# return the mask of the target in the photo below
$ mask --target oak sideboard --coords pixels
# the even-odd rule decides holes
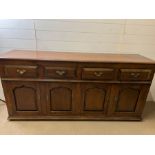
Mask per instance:
[[[154,74],[155,70],[155,62],[152,60],[136,54],[117,54],[85,53],[58,52],[36,51],[19,51],[15,50],[0,55],[0,74],[6,102],[9,117],[7,118],[10,120],[141,120],[143,111]]]

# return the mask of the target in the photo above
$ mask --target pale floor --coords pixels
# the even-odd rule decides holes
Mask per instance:
[[[139,121],[133,122],[135,121],[8,121],[7,118],[7,114],[6,107],[4,104],[0,104],[0,134],[45,134],[62,134],[77,134],[92,134],[90,135],[95,134],[95,135],[100,134],[148,134],[155,134],[155,102],[147,102],[143,116],[144,117],[142,121],[138,122]]]

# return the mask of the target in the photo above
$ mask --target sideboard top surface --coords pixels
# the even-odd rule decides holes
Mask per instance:
[[[155,61],[152,60],[143,56],[136,54],[116,54],[98,53],[90,53],[64,52],[46,51],[38,51],[20,50],[14,50],[4,53],[0,54],[0,60],[8,60],[12,59],[19,60],[32,60],[51,61],[61,61],[80,62],[98,62],[117,63],[143,63],[155,64]]]

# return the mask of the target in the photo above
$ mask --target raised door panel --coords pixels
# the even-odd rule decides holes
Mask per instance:
[[[36,111],[38,110],[37,99],[36,89],[32,88],[34,87],[29,87],[24,85],[20,85],[22,86],[16,87],[13,89],[14,100],[15,100],[16,111]]]
[[[42,112],[41,111],[40,93],[39,85],[37,83],[33,82],[19,82],[3,81],[3,85],[5,88],[5,94],[7,102],[8,109],[10,114],[13,115],[22,115],[20,116],[27,115],[37,115]]]
[[[130,88],[123,88],[119,91],[118,100],[116,106],[116,112],[135,112],[136,106],[138,102],[138,99],[140,94],[140,90],[136,88],[128,87]]]
[[[84,106],[84,110],[104,110],[104,103],[105,99],[106,91],[100,88],[89,88],[89,89],[85,91]]]
[[[146,85],[138,84],[140,85],[134,84],[120,84],[120,86],[115,86],[113,87],[111,101],[108,110],[109,115],[122,116],[140,116],[143,110],[146,100],[150,85]]]
[[[47,108],[48,114],[73,114],[75,111],[75,101],[76,103],[75,94],[76,94],[75,85],[71,83],[48,83],[47,90]]]
[[[50,90],[50,110],[53,111],[71,111],[72,109],[72,90],[70,88],[60,87],[56,87],[58,88],[54,88]]]
[[[110,94],[110,90],[111,86],[110,85],[95,83],[97,84],[82,84],[81,93],[82,98],[80,99],[82,99],[81,104],[82,104],[81,109],[82,113],[87,114],[102,114],[102,115],[106,113],[106,110]]]

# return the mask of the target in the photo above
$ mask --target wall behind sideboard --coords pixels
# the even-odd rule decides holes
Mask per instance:
[[[0,20],[0,52],[7,52],[8,50],[15,49],[40,50],[60,51],[75,52],[80,52],[113,53],[134,53],[143,55],[149,58],[155,59],[155,20],[119,20],[112,19],[106,20],[92,20],[94,19],[88,20],[71,20],[63,19],[61,20]],[[149,95],[148,100],[155,100],[155,79],[154,79]],[[1,85],[0,86],[0,98],[4,100],[4,97]]]

